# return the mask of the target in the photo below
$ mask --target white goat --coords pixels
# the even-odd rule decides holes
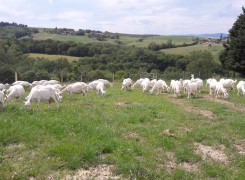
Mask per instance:
[[[239,83],[237,85],[237,94],[239,97],[240,94],[240,90],[242,94],[245,95],[245,81],[241,81],[243,80],[239,81]]]
[[[106,86],[110,85],[108,86],[112,87],[114,85],[109,81],[105,79],[98,79],[99,82],[104,82],[102,83]]]
[[[105,88],[105,84],[103,82],[99,82],[96,87],[97,95],[105,95],[106,93]]]
[[[187,83],[191,82],[191,80],[187,79],[183,80],[183,79],[178,80],[182,83],[182,88],[183,86],[184,93],[187,93],[187,86],[186,88]]]
[[[49,85],[60,84],[60,82],[56,80],[50,80],[49,81],[45,81],[45,82],[41,84],[43,85]]]
[[[6,96],[5,100],[8,101],[12,98],[20,98],[24,95],[25,91],[22,85],[16,84],[18,85],[14,85],[9,88],[6,92],[7,92],[7,96]]]
[[[136,87],[141,87],[141,84],[144,79],[142,78],[138,79],[132,86],[132,90],[133,89]]]
[[[154,85],[150,91],[150,93],[152,93],[156,92],[157,95],[161,93],[162,93],[162,92],[165,88],[168,92],[169,91],[169,87],[168,86],[164,80],[159,79]]]
[[[5,90],[3,89],[7,90],[10,86],[8,83],[4,84],[0,83],[0,90]]]
[[[171,80],[170,87],[174,92],[174,97],[178,97],[176,96],[180,95],[182,86],[182,83],[180,81],[176,80]]]
[[[68,92],[70,94],[80,94],[82,93],[83,95],[87,95],[88,89],[89,91],[89,87],[86,83],[82,82],[78,82],[71,84],[65,87],[65,88],[58,94],[63,95],[64,92]]]
[[[187,91],[188,97],[189,99],[191,94],[192,94],[196,97],[197,97],[197,93],[198,87],[197,82],[187,82],[186,86],[185,84]]]
[[[39,107],[40,101],[48,101],[48,106],[50,109],[50,105],[53,100],[56,104],[57,108],[59,108],[59,104],[57,99],[57,95],[55,91],[55,90],[50,87],[42,86],[40,86],[40,87],[32,89],[32,90],[29,94],[27,99],[24,103],[25,107],[28,109],[30,108],[31,102],[35,100],[36,102],[37,110],[39,110]]]
[[[209,82],[209,92],[212,97],[213,93],[215,94],[216,90],[217,80],[213,79],[213,80]]]
[[[141,86],[142,92],[146,92],[148,89],[150,82],[149,78],[146,78],[142,81]]]
[[[133,85],[133,81],[129,78],[125,78],[127,79],[124,79],[122,83],[122,87],[121,90],[127,90]]]
[[[1,91],[0,92],[0,107],[4,107],[4,92],[2,92],[5,90],[3,90]]]
[[[224,88],[223,83],[219,82],[217,82],[216,85],[216,90],[215,88],[216,95],[216,99],[221,92],[223,94],[223,98],[228,98],[229,94],[228,94],[226,89]]]
[[[49,81],[47,80],[41,80],[39,81],[33,81],[32,83],[32,87],[39,85],[43,85],[45,83]]]
[[[219,82],[221,82],[223,84],[224,88],[231,88],[229,89],[233,90],[235,86],[235,84],[237,81],[238,80],[227,79],[221,78]]]
[[[60,96],[60,91],[61,93],[60,88],[61,85],[57,84],[52,84],[54,85],[37,85],[32,88],[29,94],[25,99],[27,100],[28,99],[30,94],[31,94],[31,92],[37,89],[43,88],[47,87],[53,89],[55,92],[58,100],[61,101],[62,100],[62,96]]]
[[[32,84],[26,81],[16,81],[12,84],[14,85],[18,85],[16,84],[21,85],[25,88],[31,88],[32,86]]]
[[[206,86],[208,86],[213,82],[217,82],[217,80],[213,78],[208,78],[210,79],[206,79]]]
[[[191,80],[192,82],[196,82],[197,83],[197,87],[199,90],[200,92],[203,87],[203,80],[199,78],[194,78],[194,74],[191,75]]]

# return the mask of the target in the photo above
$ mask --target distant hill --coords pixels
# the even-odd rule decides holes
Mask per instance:
[[[214,38],[220,38],[221,34],[222,34],[223,39],[224,38],[229,36],[229,35],[225,33],[214,33],[210,34],[206,33],[207,34],[190,34],[189,36],[201,37]]]

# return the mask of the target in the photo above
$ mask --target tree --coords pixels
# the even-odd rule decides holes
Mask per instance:
[[[223,67],[228,70],[232,70],[239,73],[243,76],[245,76],[245,9],[243,6],[242,9],[242,13],[234,23],[232,27],[229,31],[229,41],[228,45],[225,45],[225,50],[221,53],[220,58]]]
[[[202,78],[203,79],[212,77],[213,74],[217,66],[218,66],[214,60],[212,54],[206,50],[204,51],[194,51],[190,53],[189,58],[189,63],[186,68],[187,72],[191,73],[189,74],[194,74],[198,77]]]

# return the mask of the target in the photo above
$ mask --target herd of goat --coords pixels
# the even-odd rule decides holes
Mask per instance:
[[[35,81],[31,83],[24,81],[15,81],[12,85],[0,83],[0,107],[4,107],[5,103],[9,101],[14,98],[19,98],[25,95],[25,89],[29,88],[30,91],[24,102],[25,107],[29,109],[32,101],[36,101],[36,106],[39,111],[39,105],[41,101],[47,101],[49,107],[52,102],[55,102],[58,109],[59,105],[59,101],[61,101],[65,92],[72,94],[80,94],[87,95],[91,90],[96,90],[97,95],[102,95],[102,96],[106,94],[106,87],[108,86],[112,87],[112,83],[107,80],[103,79],[99,79],[91,82],[90,83],[78,82],[63,86],[61,85],[59,81],[53,80],[47,80]],[[133,89],[137,87],[141,88],[142,92],[146,92],[158,94],[162,93],[164,91],[169,92],[173,92],[174,97],[178,97],[182,92],[186,94],[189,99],[193,94],[196,98],[198,92],[202,89],[204,84],[202,79],[198,78],[194,78],[193,74],[190,79],[171,80],[169,87],[163,79],[156,80],[156,79],[151,80],[148,78],[141,78],[134,82],[129,78],[123,79],[121,90],[128,90]],[[228,88],[234,89],[236,85],[238,95],[245,95],[245,81],[240,80],[237,84],[237,80],[227,79],[223,79],[223,78],[218,81],[214,78],[206,79],[206,86],[208,86],[210,95],[217,97],[221,95],[225,98],[228,98],[229,96],[227,89]]]

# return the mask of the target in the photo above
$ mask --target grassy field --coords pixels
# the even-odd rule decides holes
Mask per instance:
[[[216,61],[220,60],[219,59],[219,53],[224,49],[223,45],[219,44],[215,44],[210,47],[199,44],[198,45],[183,47],[167,49],[160,50],[163,52],[167,54],[173,54],[184,55],[188,55],[190,52],[195,51],[202,50],[200,51],[206,50],[210,51]]]
[[[118,40],[124,45],[129,46],[144,47],[148,47],[149,43],[155,42],[159,44],[164,43],[171,39],[173,43],[177,45],[177,44],[190,43],[192,42],[192,37],[188,36],[166,36],[146,35],[137,35],[123,34],[119,34],[119,38]],[[115,39],[108,39],[105,41],[99,41],[95,38],[89,38],[87,35],[83,36],[63,35],[54,34],[50,34],[46,32],[40,31],[40,33],[34,34],[33,37],[34,40],[43,40],[50,39],[60,41],[72,41],[77,43],[81,42],[82,43],[87,43],[96,42],[105,43],[110,42],[108,43],[116,44]],[[142,37],[143,41],[141,42],[139,41]]]
[[[230,98],[226,99],[210,97],[206,88],[195,98],[187,99],[186,94],[174,99],[172,92],[159,95],[154,95],[143,93],[138,89],[127,91],[120,91],[120,83],[115,83],[113,87],[107,89],[107,96],[101,97],[92,92],[86,96],[65,94],[58,111],[54,104],[49,110],[46,103],[42,103],[39,112],[37,112],[34,103],[29,111],[24,108],[22,100],[14,100],[8,103],[5,108],[0,111],[0,178],[5,179],[58,179],[70,177],[84,179],[103,178],[107,177],[119,179],[245,179],[245,173],[245,97],[238,97],[235,92],[230,91]]]
[[[79,60],[80,57],[69,56],[63,55],[50,55],[44,54],[34,53],[30,53],[29,52],[28,57],[35,58],[43,58],[48,59],[52,61],[57,60],[61,58],[66,58],[69,62],[77,60]]]
[[[46,32],[43,32],[35,34],[33,36],[34,41],[35,40],[43,40],[50,39],[58,41],[72,41],[76,43],[82,42],[83,43],[97,42],[99,41],[94,38],[90,38],[87,36],[77,36],[67,35],[51,34]]]

